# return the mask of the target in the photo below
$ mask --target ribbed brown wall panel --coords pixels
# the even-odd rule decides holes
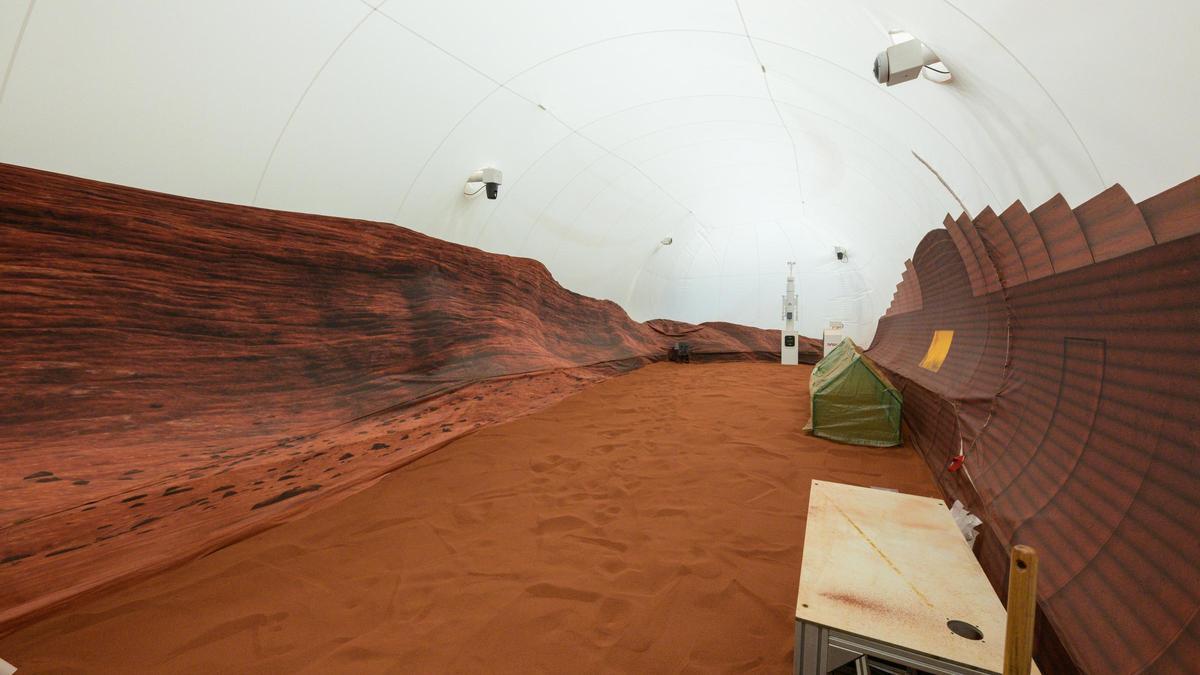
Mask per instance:
[[[1073,210],[1091,249],[1094,260],[1100,262],[1153,245],[1155,241],[1141,213],[1120,185],[1115,185]]]
[[[1173,233],[1169,241],[1147,246],[1117,188],[1067,218],[1059,198],[1034,211],[1060,270],[982,297],[972,297],[966,260],[946,255],[951,234],[936,230],[922,240],[913,258],[923,297],[923,310],[882,319],[870,354],[894,375],[905,396],[905,420],[915,441],[949,497],[962,499],[986,521],[978,550],[982,566],[1000,590],[1007,573],[1007,547],[1018,542],[1034,546],[1041,553],[1039,661],[1046,672],[1064,672],[1075,666],[1088,673],[1187,672],[1200,661],[1196,619],[1200,606],[1200,430],[1200,375],[1200,218],[1196,217],[1200,196],[1195,179],[1144,202],[1149,232]],[[939,374],[928,373],[918,366],[934,330],[955,329],[954,342]],[[1026,266],[1039,257],[1032,238],[1019,236],[1022,208],[1009,207],[1001,218]],[[1085,224],[1102,261],[1086,263],[1077,222]],[[964,469],[951,475],[944,466],[961,442],[967,448]],[[1134,249],[1105,259],[1117,249]]]
[[[983,295],[986,291],[986,284],[984,280],[983,272],[979,265],[979,262],[969,242],[956,221],[948,215],[943,223],[965,267],[971,290],[973,295]]]
[[[1094,262],[1088,244],[1072,211],[1062,195],[1060,193],[1029,213],[1041,234],[1052,263],[1055,273],[1062,273]]]
[[[917,277],[911,258],[904,262],[905,268],[904,276],[909,294],[907,301],[906,311],[914,311],[922,308],[922,296],[918,275]]]
[[[919,284],[912,266],[911,260],[907,259],[901,281],[898,285],[890,306],[887,311],[888,315],[903,313],[917,310],[921,308],[921,300]]]
[[[1028,280],[1025,269],[1016,246],[1004,225],[989,206],[977,216],[974,222],[989,254],[997,265],[1003,287],[1008,287],[1023,283]]]
[[[1033,220],[1021,202],[1017,200],[998,216],[1016,245],[1026,272],[1027,280],[1032,281],[1053,274],[1054,269],[1041,234]]]
[[[897,287],[897,293],[895,299],[897,307],[897,311],[901,312],[908,311],[912,311],[914,304],[914,299],[912,289],[906,271]]]
[[[1005,514],[1006,522],[1023,523],[1049,504],[1056,495],[1056,491],[1079,466],[1086,442],[1094,423],[1103,379],[1103,343],[1069,339],[1064,341],[1060,385],[1052,403],[1052,411],[1048,417],[1039,443],[1034,447],[1021,471],[1016,473],[1003,491],[990,498],[996,512]],[[1038,459],[1044,453],[1044,462]]]
[[[986,292],[995,292],[1001,289],[999,269],[997,264],[988,253],[981,237],[974,223],[964,212],[958,218],[956,222],[966,238],[978,262],[982,274]]]
[[[1162,243],[1193,234],[1200,230],[1200,175],[1173,188],[1148,199],[1139,204],[1139,208],[1156,242]]]

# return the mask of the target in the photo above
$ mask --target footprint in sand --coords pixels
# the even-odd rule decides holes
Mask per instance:
[[[540,518],[534,531],[539,535],[556,534],[582,528],[591,527],[591,524],[581,518],[570,515],[565,515],[546,518]]]
[[[547,583],[538,583],[525,588],[525,593],[533,597],[580,601],[581,602],[594,602],[600,599],[600,595],[595,592]]]
[[[544,461],[530,461],[530,469],[536,473],[542,473],[557,467],[562,462],[563,458],[561,455],[554,454],[546,456]]]
[[[573,539],[590,544],[602,547],[611,550],[622,553],[628,549],[627,545],[621,542],[598,537],[592,537],[580,535],[568,535]]]
[[[631,602],[622,598],[604,597],[599,604],[596,626],[603,633],[611,634],[627,623],[633,607]]]
[[[452,510],[452,514],[456,522],[462,525],[476,524],[482,522],[482,518],[471,510],[460,505],[455,505]]]
[[[629,565],[625,562],[623,558],[615,557],[611,557],[600,564],[600,568],[606,573],[611,576],[616,576],[624,572],[629,569]]]

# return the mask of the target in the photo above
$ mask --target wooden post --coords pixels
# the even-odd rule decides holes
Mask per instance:
[[[1010,561],[1007,608],[1007,624],[1004,651],[1003,675],[1031,675],[1033,633],[1036,608],[1036,592],[1038,561],[1037,553],[1033,548],[1022,545],[1012,547]]]

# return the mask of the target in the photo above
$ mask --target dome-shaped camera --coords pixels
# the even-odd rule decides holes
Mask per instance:
[[[877,83],[892,86],[913,80],[925,71],[926,78],[938,83],[948,82],[952,77],[935,53],[920,41],[915,39],[909,39],[892,46],[877,55],[874,62],[873,73]]]
[[[483,187],[470,190],[464,187],[464,194],[471,196],[476,194],[482,189],[486,191],[486,195],[489,200],[494,200],[498,198],[499,188],[502,182],[502,171],[492,167],[487,167],[476,171],[470,175],[467,181],[468,188],[472,184],[483,183]]]

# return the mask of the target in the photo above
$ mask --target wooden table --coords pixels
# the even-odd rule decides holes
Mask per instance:
[[[953,520],[944,501],[823,481],[812,482],[796,613],[796,674],[823,674],[866,653],[932,673],[999,673],[1002,669],[1006,614],[1000,601]],[[947,626],[954,619],[983,633],[981,639],[962,638]]]

